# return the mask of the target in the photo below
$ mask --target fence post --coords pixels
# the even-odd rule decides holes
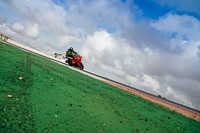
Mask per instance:
[[[0,34],[0,40],[3,40],[3,36],[4,35]]]

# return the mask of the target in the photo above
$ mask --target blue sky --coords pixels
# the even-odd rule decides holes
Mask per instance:
[[[142,9],[142,15],[140,17],[148,18],[153,19],[157,19],[162,16],[171,11],[172,11],[172,9],[166,5],[164,6],[162,6],[157,3],[152,1],[153,0],[135,0],[134,2],[140,9],[141,11]]]
[[[28,0],[0,0],[0,32],[15,40],[23,43],[29,46],[40,50],[52,56],[54,52],[64,53],[71,45],[79,53],[83,56],[83,62],[86,69],[121,82],[154,94],[163,96],[169,99],[186,105],[191,107],[200,109],[200,100],[199,96],[200,92],[200,36],[200,4],[200,0],[175,0],[171,1],[167,0],[75,0],[36,0],[32,1]]]

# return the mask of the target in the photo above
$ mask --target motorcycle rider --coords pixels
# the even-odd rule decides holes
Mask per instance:
[[[71,65],[72,65],[72,61],[74,58],[73,54],[77,54],[78,53],[74,51],[72,47],[70,47],[66,52],[66,57],[68,60],[68,64]]]

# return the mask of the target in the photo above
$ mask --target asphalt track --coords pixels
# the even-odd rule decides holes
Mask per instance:
[[[31,50],[27,48],[25,48],[21,46],[17,45],[13,43],[11,42],[13,41],[9,41],[7,42],[3,42],[6,43],[22,50],[39,56],[47,59],[57,63],[68,67],[79,72],[92,77],[96,79],[113,83],[117,85],[119,85],[133,90],[146,95],[153,97],[153,98],[163,102],[182,109],[197,114],[199,117],[200,115],[200,111],[196,109],[183,105],[167,99],[163,98],[147,92],[141,90],[124,84],[113,80],[100,75],[94,73],[87,70],[81,70],[77,68],[69,66],[67,63],[62,62],[59,60],[55,58],[51,57],[47,55],[36,52],[34,51],[36,50]]]

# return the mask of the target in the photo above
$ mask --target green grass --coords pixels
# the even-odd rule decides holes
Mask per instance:
[[[114,133],[145,132],[149,133],[182,132],[196,133],[200,132],[200,123],[197,122],[182,115],[164,108],[160,106],[130,94],[119,89],[79,73],[68,68],[42,58],[20,50],[0,42],[0,132],[28,132],[49,133],[53,132],[58,133],[67,132],[88,132],[92,133],[101,132]],[[8,95],[13,95],[13,98],[8,98]],[[18,77],[23,77],[23,80],[19,80]]]

